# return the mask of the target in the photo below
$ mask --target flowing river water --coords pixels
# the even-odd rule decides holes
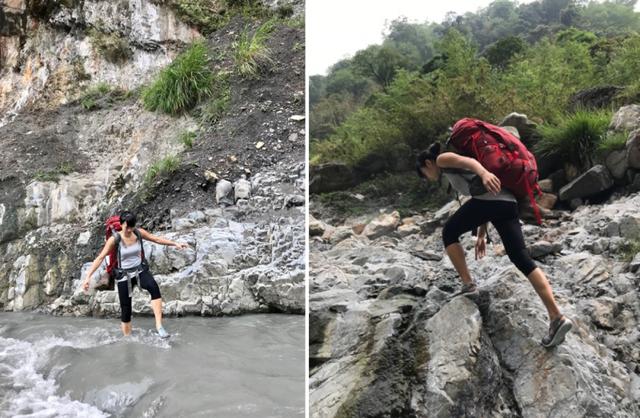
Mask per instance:
[[[152,318],[138,317],[133,320],[134,330],[131,337],[122,337],[117,319],[55,317],[29,313],[1,313],[0,318],[0,417],[299,417],[304,416],[305,389],[304,368],[304,317],[278,314],[215,318],[188,317],[165,319],[165,327],[173,336],[163,341],[154,334]]]

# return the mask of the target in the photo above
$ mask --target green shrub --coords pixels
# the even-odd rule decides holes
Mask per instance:
[[[111,90],[111,86],[106,83],[102,82],[95,85],[88,90],[80,99],[80,103],[83,108],[87,110],[93,110],[99,108],[98,100],[108,94]]]
[[[293,6],[290,4],[286,4],[282,5],[279,5],[277,9],[277,13],[280,18],[284,19],[292,16],[294,12]]]
[[[220,6],[220,1],[216,0],[173,0],[171,4],[178,15],[184,21],[199,28],[205,35],[215,31],[219,28],[225,25],[228,21],[228,15],[224,13]]]
[[[106,33],[92,28],[89,32],[90,39],[93,47],[108,61],[114,63],[121,63],[127,61],[132,56],[132,52],[128,40],[118,33]]]
[[[556,125],[544,124],[539,129],[542,138],[535,146],[534,150],[542,156],[546,156],[554,154],[558,155],[565,160],[586,169],[592,165],[595,153],[604,137],[611,118],[611,113],[607,111],[579,111],[573,114],[568,115]]]
[[[240,36],[239,40],[234,43],[234,54],[236,66],[238,73],[244,77],[251,78],[255,78],[270,65],[274,62],[271,57],[271,50],[265,45],[270,33],[275,29],[275,21],[271,19],[260,26],[251,37],[246,29]]]
[[[223,114],[228,110],[230,99],[230,93],[227,89],[227,91],[218,97],[206,103],[202,109],[201,118],[202,121],[208,124],[214,124],[219,121]]]
[[[179,168],[180,164],[180,160],[178,156],[170,155],[157,162],[151,165],[146,173],[144,178],[144,182],[148,185],[152,183],[156,179],[159,177],[165,177],[175,172]]]
[[[191,46],[174,60],[168,67],[162,70],[152,85],[143,91],[142,97],[145,108],[153,111],[158,110],[175,115],[193,108],[197,103],[211,95],[213,87],[214,76],[209,67],[209,59],[206,45],[199,41]]]
[[[88,89],[86,93],[81,96],[80,103],[83,108],[87,110],[94,110],[121,100],[129,99],[134,93],[128,90],[110,86],[108,83],[101,82]]]
[[[180,136],[180,142],[184,144],[186,148],[192,148],[194,143],[194,141],[197,135],[195,132],[191,131],[184,131]]]

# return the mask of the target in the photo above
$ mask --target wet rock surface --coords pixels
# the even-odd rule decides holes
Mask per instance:
[[[397,230],[370,239],[359,233],[335,243],[316,234],[311,240],[310,269],[310,405],[313,417],[378,416],[428,417],[435,416],[563,417],[586,416],[632,417],[640,414],[640,393],[637,389],[640,376],[639,324],[640,312],[638,255],[627,256],[629,245],[639,240],[640,194],[612,198],[604,204],[584,206],[553,219],[546,219],[543,226],[523,225],[526,244],[548,276],[562,312],[573,320],[574,327],[562,345],[548,351],[539,342],[549,329],[546,311],[528,280],[511,264],[492,226],[489,232],[496,240],[482,260],[473,260],[474,238],[466,233],[461,239],[471,271],[481,290],[476,297],[454,296],[462,285],[441,244],[442,220],[459,205],[454,201],[437,213],[411,217],[423,232],[402,237]],[[315,222],[326,228],[342,228],[323,223],[320,213]]]

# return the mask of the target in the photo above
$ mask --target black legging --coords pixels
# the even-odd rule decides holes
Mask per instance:
[[[132,299],[129,297],[127,281],[120,282],[117,282],[121,311],[121,321],[127,323],[131,321],[132,311]],[[145,270],[140,273],[140,287],[148,291],[151,295],[151,299],[153,300],[161,298],[160,290],[158,285],[152,275],[148,270]],[[132,281],[132,290],[137,283],[137,278],[135,277],[131,279]]]
[[[492,223],[498,232],[508,255],[510,259],[519,270],[527,276],[537,267],[531,258],[525,244],[519,221],[517,203],[508,201],[496,200],[484,200],[471,198],[452,215],[446,223],[443,229],[443,240],[445,248],[454,243],[459,242],[459,238],[463,233],[471,231],[488,222]]]

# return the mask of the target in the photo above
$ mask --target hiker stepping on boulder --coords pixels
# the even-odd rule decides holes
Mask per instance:
[[[477,230],[477,241],[475,247],[476,260],[482,258],[486,252],[486,239],[487,223],[491,222],[498,232],[510,260],[528,278],[547,309],[550,322],[549,333],[540,341],[546,348],[561,344],[572,325],[570,320],[563,316],[555,300],[552,289],[543,271],[537,266],[528,253],[520,224],[516,195],[533,199],[532,192],[536,189],[537,171],[534,157],[522,145],[516,146],[510,143],[515,137],[498,127],[479,121],[463,119],[465,131],[455,131],[462,123],[455,124],[451,138],[460,138],[453,145],[464,143],[464,148],[475,150],[466,154],[473,156],[484,153],[484,159],[463,156],[452,152],[440,152],[440,144],[435,143],[426,151],[420,153],[416,162],[417,175],[438,182],[443,174],[456,191],[471,198],[450,217],[443,228],[443,239],[445,250],[464,284],[460,294],[477,294],[477,286],[470,274],[466,263],[464,250],[459,242],[459,237],[466,232]],[[484,167],[483,159],[492,160],[488,167]],[[508,178],[516,173],[521,173],[516,179]],[[513,168],[514,163],[520,167],[519,171]]]

